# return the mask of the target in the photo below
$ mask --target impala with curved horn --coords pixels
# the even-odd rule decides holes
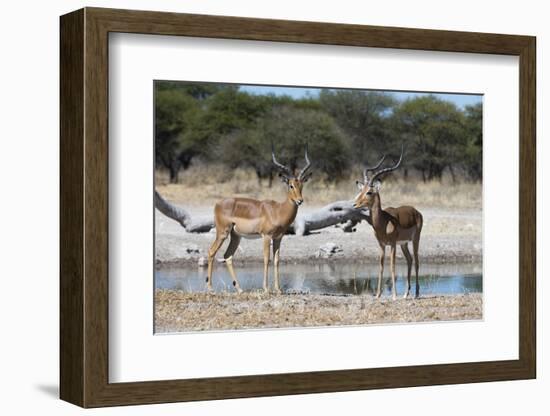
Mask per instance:
[[[310,177],[312,173],[306,145],[305,154],[306,165],[296,176],[289,167],[278,162],[272,145],[272,162],[279,171],[280,178],[287,186],[287,198],[282,203],[270,200],[258,200],[246,198],[230,198],[222,200],[215,205],[214,216],[216,231],[216,239],[209,249],[208,256],[207,288],[212,291],[212,274],[214,257],[225,240],[230,236],[230,242],[224,256],[234,286],[238,292],[242,292],[232,264],[233,256],[242,238],[262,238],[264,263],[263,287],[266,293],[269,289],[268,284],[268,271],[270,259],[270,246],[272,245],[274,264],[274,290],[280,294],[279,271],[279,260],[281,240],[297,215],[298,208],[303,202],[302,191],[303,185]]]
[[[403,298],[407,298],[410,294],[412,258],[408,248],[408,243],[412,241],[415,266],[416,281],[415,292],[415,297],[419,297],[418,269],[419,271],[418,253],[420,236],[423,224],[423,216],[418,210],[411,206],[389,207],[382,210],[380,192],[381,183],[379,179],[382,175],[390,173],[399,167],[403,158],[403,146],[400,158],[394,166],[375,171],[384,163],[385,155],[375,167],[364,169],[364,182],[356,181],[361,192],[355,197],[354,208],[366,208],[370,209],[371,223],[380,248],[380,262],[376,298],[381,296],[381,284],[384,270],[385,250],[386,246],[390,246],[391,273],[392,283],[392,298],[396,300],[395,273],[395,267],[396,245],[399,244],[406,259],[408,268],[407,279],[407,287]],[[370,171],[375,172],[371,177],[367,176]]]

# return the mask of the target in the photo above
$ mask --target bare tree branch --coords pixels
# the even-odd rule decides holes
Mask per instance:
[[[351,231],[356,224],[364,220],[370,223],[370,216],[363,211],[353,208],[353,201],[336,201],[313,212],[303,215],[299,215],[291,226],[289,231],[293,232],[297,235],[307,235],[312,231],[343,223],[345,223],[343,230],[347,232]]]
[[[166,216],[178,222],[187,232],[198,233],[209,232],[214,226],[214,222],[212,217],[193,220],[190,215],[186,210],[167,201],[155,190],[155,207]]]

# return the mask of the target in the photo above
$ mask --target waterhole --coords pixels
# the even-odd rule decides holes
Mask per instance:
[[[377,287],[378,265],[358,264],[327,264],[281,264],[280,269],[281,290],[285,293],[306,293],[336,295],[349,295],[375,293]],[[482,266],[478,264],[428,265],[423,264],[419,271],[420,294],[438,294],[445,295],[483,292]],[[155,272],[155,288],[160,289],[170,289],[188,292],[206,292],[206,268],[188,266],[174,267],[158,267]],[[263,284],[263,264],[243,264],[233,263],[241,288],[246,291],[261,289]],[[213,276],[213,287],[215,292],[234,291],[231,278],[225,264],[215,264]],[[398,294],[405,293],[407,272],[406,265],[399,265],[396,269]],[[385,293],[391,293],[391,281],[388,267],[386,267],[383,280],[383,289]],[[273,270],[270,266],[269,283],[273,288]],[[414,294],[414,267],[411,279],[411,289]]]

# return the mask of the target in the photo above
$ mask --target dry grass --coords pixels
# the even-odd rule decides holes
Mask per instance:
[[[189,293],[173,290],[155,290],[155,333],[240,329],[357,325],[388,323],[464,320],[477,320],[482,318],[482,294],[472,294],[423,297],[419,299],[400,299],[396,301],[386,298],[378,300],[369,295],[358,296],[288,295],[278,296],[261,292],[231,293],[212,294],[206,293]]]
[[[243,169],[229,170],[220,165],[206,165],[196,164],[180,174],[180,184],[169,184],[167,174],[163,172],[156,172],[156,188],[168,199],[188,206],[211,205],[223,198],[233,196],[244,196],[259,199],[273,199],[278,200],[284,198],[284,189],[278,179],[274,179],[274,185],[270,190],[266,180],[260,185],[253,171]],[[441,182],[435,181],[424,183],[416,177],[406,180],[390,177],[384,182],[382,190],[383,206],[413,205],[419,208],[472,209],[481,209],[482,199],[482,185],[478,183],[452,182],[447,178]],[[304,188],[304,197],[307,206],[321,206],[334,201],[352,199],[357,193],[355,181],[360,178],[361,169],[356,167],[357,175],[345,178],[336,183],[327,181],[318,175],[311,180]]]

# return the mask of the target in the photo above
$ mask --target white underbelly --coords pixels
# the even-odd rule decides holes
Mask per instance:
[[[241,237],[247,239],[257,239],[261,238],[261,234],[251,233],[247,233],[241,232],[235,225],[234,230],[234,232]]]

